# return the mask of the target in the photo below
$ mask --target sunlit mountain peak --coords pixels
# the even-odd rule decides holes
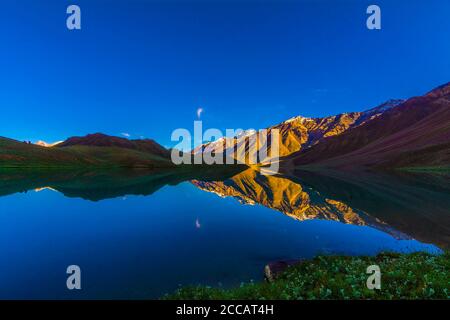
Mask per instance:
[[[44,147],[52,147],[63,142],[64,141],[59,141],[52,143],[48,143],[42,140],[40,140],[36,142],[35,145],[38,145]]]

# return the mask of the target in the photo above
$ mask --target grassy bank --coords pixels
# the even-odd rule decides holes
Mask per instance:
[[[248,283],[232,289],[224,289],[205,287],[191,287],[181,288],[173,294],[164,297],[164,299],[287,299],[450,299],[450,253],[435,256],[424,253],[403,254],[383,253],[373,257],[320,256],[288,268],[273,282]],[[366,284],[367,279],[370,275],[366,273],[367,266],[375,264],[379,266],[381,271],[381,290],[368,290]]]

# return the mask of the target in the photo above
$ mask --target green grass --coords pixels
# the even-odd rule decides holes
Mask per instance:
[[[237,288],[225,289],[198,286],[181,288],[171,295],[166,295],[162,299],[197,299],[201,300],[220,299],[232,300],[237,299],[253,299],[257,300],[278,299],[296,300],[301,299],[450,299],[450,256],[448,252],[441,255],[432,255],[425,253],[402,254],[388,253],[383,253],[373,257],[320,256],[297,265],[290,267],[273,282],[247,283]],[[381,290],[367,290],[366,282],[369,275],[366,272],[367,266],[377,264],[381,271]]]
[[[135,150],[113,147],[105,147],[85,146],[55,147],[47,148],[31,144],[24,143],[9,139],[0,137],[0,168],[57,168],[61,169],[100,168],[118,168],[122,167],[133,168],[139,167],[146,168],[162,168],[173,167],[170,159],[161,157],[148,152],[143,152]]]

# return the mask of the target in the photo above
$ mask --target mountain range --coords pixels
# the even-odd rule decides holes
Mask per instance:
[[[320,118],[309,118],[298,116],[268,128],[268,142],[272,139],[273,129],[279,129],[279,154],[282,166],[291,168],[300,166],[317,167],[327,167],[343,169],[368,168],[388,169],[402,167],[450,167],[450,82],[419,97],[414,97],[406,100],[392,99],[374,108],[361,112],[352,112]],[[260,141],[256,130],[247,130],[234,137],[225,137],[213,142],[206,143],[194,149],[192,153],[210,152],[221,146],[226,153],[232,148],[241,159],[256,159],[256,154],[265,143]],[[250,149],[252,138],[257,144],[258,148]]]
[[[350,129],[338,136],[329,137],[301,152],[297,151],[288,158],[294,166],[309,165],[332,167],[336,168],[365,167],[385,169],[403,167],[450,167],[450,82],[422,96],[411,98],[385,111],[380,115],[362,125]]]
[[[421,96],[403,100],[394,99],[362,112],[352,112],[320,118],[294,117],[274,126],[267,128],[269,152],[275,129],[279,130],[279,154],[282,169],[302,168],[367,169],[422,168],[443,168],[447,170],[450,166],[450,82]],[[152,139],[129,140],[125,138],[109,136],[101,133],[96,133],[80,137],[71,137],[64,141],[53,144],[48,144],[42,141],[33,144],[0,137],[0,166],[7,167],[172,167],[170,152]],[[213,142],[208,142],[192,150],[192,154],[215,150],[219,146],[223,146],[225,150],[233,149],[237,154],[244,155],[248,164],[249,158],[258,159],[256,152],[265,144],[259,140],[258,132],[254,130],[246,130],[234,137],[225,137]],[[259,148],[254,149],[249,147],[249,143],[253,138]]]
[[[280,146],[279,153],[280,156],[286,156],[305,149],[318,143],[325,138],[333,136],[337,136],[352,128],[362,125],[374,119],[379,116],[384,112],[402,103],[404,100],[390,100],[379,106],[363,112],[353,112],[320,118],[310,118],[299,116],[294,117],[279,124],[266,129],[270,138],[273,129],[278,129],[280,134],[279,145]],[[193,153],[212,151],[216,148],[222,146],[225,151],[234,148],[239,152],[241,145],[242,139],[250,140],[252,138],[259,142],[257,130],[247,130],[242,132],[235,137],[224,137],[213,142],[209,142],[194,149]],[[248,156],[249,149],[248,144],[245,149],[246,156]]]

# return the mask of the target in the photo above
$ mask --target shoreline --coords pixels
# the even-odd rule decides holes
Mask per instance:
[[[450,299],[449,271],[450,267],[450,253],[446,250],[444,253],[435,255],[423,252],[407,253],[409,254],[385,252],[374,256],[317,256],[309,260],[300,260],[287,262],[283,264],[273,265],[271,279],[262,282],[242,284],[240,287],[228,289],[215,288],[204,286],[184,287],[162,298],[168,300],[301,300],[330,300],[379,299],[383,300],[404,299]],[[367,284],[368,279],[371,275],[368,271],[368,266],[379,266],[381,289],[368,289]]]

